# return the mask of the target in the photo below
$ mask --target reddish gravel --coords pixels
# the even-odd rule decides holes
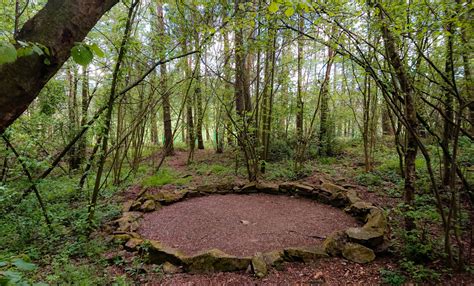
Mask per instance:
[[[216,195],[191,199],[168,206],[156,212],[145,214],[139,230],[140,235],[145,238],[158,240],[169,246],[182,250],[185,254],[191,254],[208,249],[217,248],[231,255],[244,256],[250,256],[256,253],[280,249],[293,246],[306,246],[320,244],[325,236],[336,230],[342,230],[352,226],[357,226],[356,220],[337,208],[317,203],[306,199],[262,194],[242,195]]]

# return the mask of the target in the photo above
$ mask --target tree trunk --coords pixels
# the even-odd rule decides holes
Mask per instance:
[[[162,98],[163,112],[164,139],[164,150],[165,156],[174,155],[174,144],[171,120],[171,107],[167,83],[167,68],[165,64],[160,66],[160,86]],[[159,44],[159,54],[160,58],[164,58],[166,51],[166,34],[164,18],[163,11],[163,5],[162,1],[158,1],[157,9],[158,23],[158,34],[161,39],[163,39]]]
[[[324,156],[332,153],[331,147],[330,136],[329,131],[330,127],[328,115],[329,111],[329,85],[331,70],[335,54],[333,47],[328,47],[328,59],[326,67],[325,77],[323,81],[320,89],[321,107],[320,119],[319,138],[319,154]]]
[[[98,168],[96,178],[92,195],[88,211],[89,212],[88,219],[90,226],[95,215],[95,209],[101,185],[102,176],[104,169],[105,162],[107,154],[109,135],[111,127],[112,111],[118,84],[121,65],[126,53],[126,44],[128,40],[132,24],[133,12],[139,1],[140,0],[135,0],[131,5],[128,12],[128,15],[124,33],[122,39],[113,74],[111,88],[107,104],[107,110],[103,132],[102,136],[103,136],[101,148],[101,153],[99,157]]]
[[[0,65],[0,122],[0,133],[25,111],[28,106],[37,96],[44,86],[70,56],[70,51],[76,42],[81,42],[103,14],[118,2],[117,0],[50,0],[37,14],[27,21],[17,35],[16,40],[41,44],[47,47],[51,54],[49,60],[50,64],[44,64],[45,56],[40,56],[35,53],[29,56],[21,57],[12,63]]]
[[[379,7],[379,15],[381,22],[381,31],[384,41],[387,58],[394,71],[402,93],[404,101],[404,111],[406,119],[407,127],[411,129],[407,132],[405,156],[405,176],[404,199],[407,206],[412,207],[414,203],[416,172],[415,162],[418,148],[417,141],[418,127],[418,123],[416,115],[416,111],[413,86],[406,69],[399,54],[395,39],[392,33],[389,29],[384,10]],[[415,228],[414,219],[406,215],[405,220],[405,226],[406,230],[411,230]]]
[[[203,119],[202,94],[201,82],[200,61],[200,57],[199,53],[195,53],[195,62],[196,66],[195,75],[195,89],[194,96],[195,94],[196,114],[196,135],[198,143],[198,149],[204,149],[204,145],[202,133],[203,133]],[[199,50],[199,35],[196,31],[195,46],[196,50]]]

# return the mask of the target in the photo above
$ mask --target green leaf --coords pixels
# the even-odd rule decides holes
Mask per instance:
[[[6,63],[10,63],[16,61],[17,57],[17,52],[15,46],[8,42],[0,42],[0,65]]]
[[[37,266],[34,264],[26,262],[24,260],[17,258],[12,261],[12,265],[16,266],[18,269],[26,271],[30,271],[35,270]]]
[[[288,7],[290,8],[287,8],[285,12],[284,12],[287,17],[291,17],[294,13],[295,11],[293,7]]]
[[[4,261],[0,261],[0,267],[4,267],[4,266],[8,265],[8,263]]]
[[[281,5],[275,2],[271,2],[271,3],[268,7],[269,12],[273,14],[277,12],[279,9],[279,5]]]
[[[92,60],[93,58],[93,54],[90,49],[90,48],[82,44],[78,44],[73,47],[71,51],[71,54],[75,62],[83,66],[87,66]]]
[[[89,45],[89,47],[95,54],[96,55],[101,58],[105,57],[105,54],[103,50],[95,43],[91,45]]]

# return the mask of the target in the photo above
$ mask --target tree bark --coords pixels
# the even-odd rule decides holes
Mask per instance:
[[[25,111],[28,106],[37,96],[44,86],[70,56],[70,51],[76,42],[81,42],[101,17],[105,13],[119,1],[117,0],[50,0],[34,17],[27,21],[19,32],[16,40],[41,44],[47,47],[51,55],[49,59],[50,65],[44,63],[45,58],[36,54],[19,58],[14,63],[0,65],[0,106],[0,133]]]
[[[413,89],[412,82],[403,63],[396,44],[396,40],[388,27],[385,12],[379,5],[379,15],[381,22],[381,31],[384,41],[387,58],[394,71],[402,93],[404,98],[404,111],[406,118],[407,128],[411,128],[411,132],[407,132],[407,138],[405,154],[405,175],[404,198],[405,202],[409,207],[413,206],[414,202],[416,175],[416,170],[415,163],[418,147],[417,143],[418,125],[416,114],[414,87]],[[406,230],[411,230],[415,228],[413,218],[407,216],[405,219],[405,226]]]
[[[169,94],[167,84],[167,70],[166,65],[160,65],[160,87],[162,94],[163,115],[164,137],[164,150],[166,157],[174,154],[173,134],[172,130],[171,119],[171,106],[169,98]],[[165,39],[166,35],[165,25],[163,11],[163,5],[162,1],[158,1],[157,9],[158,23],[158,35],[162,41],[159,45],[159,56],[164,58],[166,47],[164,43],[167,43]]]

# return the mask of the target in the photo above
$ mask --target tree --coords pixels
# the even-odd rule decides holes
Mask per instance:
[[[116,4],[118,0],[68,0],[62,1],[50,0],[40,12],[24,24],[14,40],[42,44],[47,50],[49,55],[41,56],[35,53],[31,55],[19,58],[15,62],[6,64],[0,65],[0,102],[0,134],[25,111],[28,106],[38,95],[44,86],[70,56],[72,48],[76,42],[81,42],[101,17],[105,13]]]

